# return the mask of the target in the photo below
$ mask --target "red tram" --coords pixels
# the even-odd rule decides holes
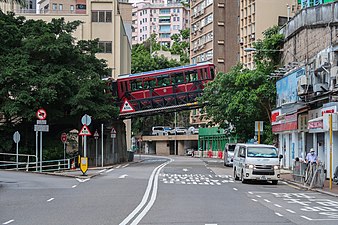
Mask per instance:
[[[172,108],[180,105],[184,105],[195,102],[197,97],[201,96],[204,87],[206,83],[214,79],[215,75],[215,66],[211,63],[202,63],[177,67],[134,74],[120,75],[117,80],[113,82],[113,94],[118,96],[118,102],[121,107],[120,114],[125,113],[123,109],[123,103],[128,102],[134,111],[141,111],[159,109]]]

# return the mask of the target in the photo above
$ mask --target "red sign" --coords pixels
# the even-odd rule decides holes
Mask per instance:
[[[64,144],[67,140],[67,134],[66,133],[62,133],[61,136],[61,140]]]
[[[312,121],[308,122],[308,129],[323,129],[323,120],[320,120],[316,121]]]
[[[135,112],[135,110],[131,104],[129,103],[127,99],[126,98],[123,104],[120,109],[120,113]]]
[[[327,113],[333,113],[336,111],[333,109],[326,109],[328,110],[323,110],[322,112],[322,116],[323,115]]]
[[[47,116],[47,115],[46,111],[42,108],[40,109],[36,112],[37,119],[38,118],[40,120],[45,120]]]
[[[274,133],[284,131],[297,130],[297,121],[293,121],[295,122],[284,123],[284,124],[273,125],[272,128],[272,132]]]
[[[79,136],[91,136],[91,133],[87,125],[83,125],[83,126],[80,131],[79,134]]]

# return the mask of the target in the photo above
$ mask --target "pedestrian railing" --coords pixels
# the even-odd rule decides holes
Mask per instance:
[[[295,161],[295,163],[293,169],[293,177],[294,181],[302,183],[304,183],[305,179],[305,173],[306,167],[306,163],[298,161]]]
[[[307,166],[305,173],[305,180],[304,185],[308,186],[311,188],[321,188],[324,186],[325,176],[325,172],[324,167],[320,162],[319,164],[313,163],[309,163]]]
[[[33,171],[45,172],[50,171],[59,171],[61,170],[70,169],[70,159],[66,159],[54,160],[44,161],[40,164],[35,155],[22,154],[18,154],[18,162],[16,161],[17,154],[7,153],[0,153],[0,169],[9,170]]]

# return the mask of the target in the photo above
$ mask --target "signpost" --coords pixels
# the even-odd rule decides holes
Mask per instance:
[[[98,130],[96,130],[93,136],[94,136],[96,144],[96,158],[95,163],[96,161],[96,166],[97,168],[98,154],[98,145],[97,140],[98,142],[99,135],[97,131]]]
[[[91,135],[90,131],[88,127],[91,123],[91,117],[89,115],[85,114],[82,118],[81,121],[83,125],[83,126],[79,134],[80,136],[84,136],[84,157],[86,157],[87,151],[87,147],[86,138],[87,136],[91,136]]]
[[[13,136],[13,139],[16,144],[16,170],[18,170],[18,156],[19,152],[18,148],[18,144],[20,141],[20,133],[17,131],[16,131]]]
[[[116,136],[116,130],[113,128],[115,127],[113,127],[110,133],[111,133],[112,143],[112,148],[113,158],[115,161],[115,159],[114,144]]]
[[[47,121],[45,120],[47,116],[47,111],[42,108],[41,108],[37,110],[36,115],[38,120],[36,125],[34,125],[34,130],[36,133],[36,170],[37,172],[38,164],[38,139],[39,135],[38,132],[40,132],[40,172],[42,172],[42,162],[43,158],[42,149],[42,132],[49,132],[49,125],[47,125]]]
[[[263,132],[263,121],[255,121],[255,134],[257,131],[258,135],[258,140],[257,140],[258,142],[256,143],[260,144],[260,140],[261,132]]]
[[[64,147],[63,145],[64,149],[64,164],[65,166],[66,149],[67,135],[66,133],[62,133],[61,136],[61,142],[62,140]]]

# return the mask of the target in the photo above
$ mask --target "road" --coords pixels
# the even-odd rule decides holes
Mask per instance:
[[[324,194],[297,189],[283,182],[276,185],[254,182],[246,184],[233,180],[231,168],[224,167],[221,160],[213,159],[200,159],[188,157],[155,157],[147,156],[140,162],[132,164],[127,164],[100,171],[100,175],[90,178],[84,177],[80,179],[40,174],[0,171],[0,224],[50,225],[55,224],[73,225],[78,224],[84,225],[89,224],[115,225],[134,224],[188,225],[255,224],[338,224],[338,199]]]

